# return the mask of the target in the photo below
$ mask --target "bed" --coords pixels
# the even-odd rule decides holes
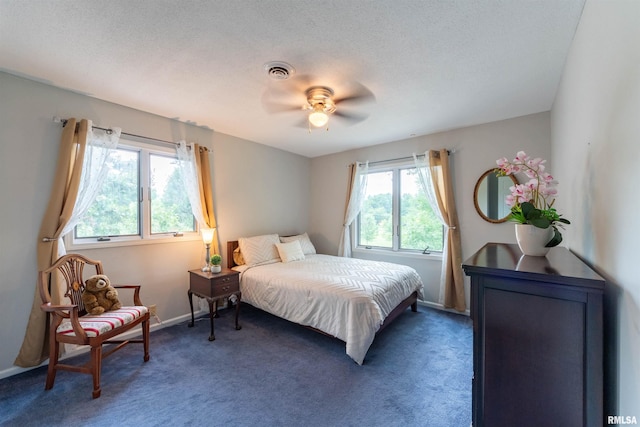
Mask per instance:
[[[396,264],[318,254],[306,233],[300,235],[281,237],[276,234],[257,236],[227,242],[227,266],[240,272],[240,287],[243,302],[282,318],[337,338],[345,342],[347,355],[361,366],[376,334],[410,306],[414,313],[417,309],[417,300],[422,298],[422,280],[412,267]]]

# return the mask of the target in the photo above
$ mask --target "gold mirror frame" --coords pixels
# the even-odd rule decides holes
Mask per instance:
[[[490,169],[481,175],[476,183],[474,190],[474,205],[477,212],[483,219],[491,223],[502,223],[508,221],[509,215],[504,216],[506,217],[495,219],[489,217],[481,208],[478,201],[478,194],[480,187],[485,179],[491,174],[495,174],[495,169]],[[503,178],[509,178],[513,183],[513,185],[517,185],[518,183],[517,179],[512,175],[508,175]]]

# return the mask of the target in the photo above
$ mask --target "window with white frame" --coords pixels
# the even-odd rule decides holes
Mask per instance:
[[[175,149],[121,139],[117,149],[113,151],[107,161],[108,171],[100,192],[86,214],[79,222],[70,235],[70,246],[81,245],[122,244],[145,241],[156,241],[183,236],[197,237],[197,227],[186,192],[179,174]]]
[[[361,211],[358,217],[356,238],[358,248],[427,253],[443,251],[444,229],[441,222],[433,211],[421,188],[417,171],[412,162],[393,166],[379,167],[369,167],[367,185]]]

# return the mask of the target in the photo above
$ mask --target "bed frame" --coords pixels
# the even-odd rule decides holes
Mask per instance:
[[[406,308],[411,307],[412,312],[417,312],[417,292],[413,292],[413,293],[392,310],[386,318],[376,334],[379,333],[404,311]],[[233,256],[233,252],[239,245],[238,241],[227,241],[227,267],[230,269],[236,266]],[[324,335],[332,336],[325,332],[315,328],[303,325],[301,325],[309,329],[311,329]]]

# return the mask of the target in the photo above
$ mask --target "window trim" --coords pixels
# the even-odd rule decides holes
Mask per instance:
[[[120,236],[110,237],[108,241],[99,241],[99,237],[75,239],[75,229],[65,235],[64,240],[65,247],[72,250],[89,249],[156,244],[172,243],[201,240],[198,223],[193,231],[189,231],[178,233],[159,233],[151,234],[150,201],[150,161],[141,159],[145,155],[148,159],[150,154],[163,155],[177,155],[174,148],[162,145],[139,141],[132,138],[121,138],[118,144],[118,148],[131,149],[140,153],[139,164],[139,175],[138,179],[139,187],[139,195],[140,235]]]
[[[393,232],[392,247],[368,246],[359,244],[359,228],[361,211],[350,227],[351,241],[353,253],[370,253],[387,254],[391,253],[395,255],[403,254],[408,257],[431,258],[442,259],[446,236],[444,223],[442,224],[443,230],[443,249],[438,251],[433,249],[426,253],[422,250],[416,249],[408,249],[400,248],[400,239],[397,237],[400,226],[400,205],[399,201],[401,188],[400,187],[400,170],[415,168],[415,164],[413,160],[398,160],[400,161],[387,162],[383,165],[375,166],[369,166],[367,173],[369,174],[389,171],[393,172],[392,200]]]
[[[352,254],[354,255],[375,254],[401,258],[421,259],[422,260],[426,259],[441,260],[443,259],[443,251],[432,251],[427,253],[417,250],[404,249],[396,251],[390,249],[378,247],[372,247],[370,250],[363,246],[357,246],[352,250]]]

